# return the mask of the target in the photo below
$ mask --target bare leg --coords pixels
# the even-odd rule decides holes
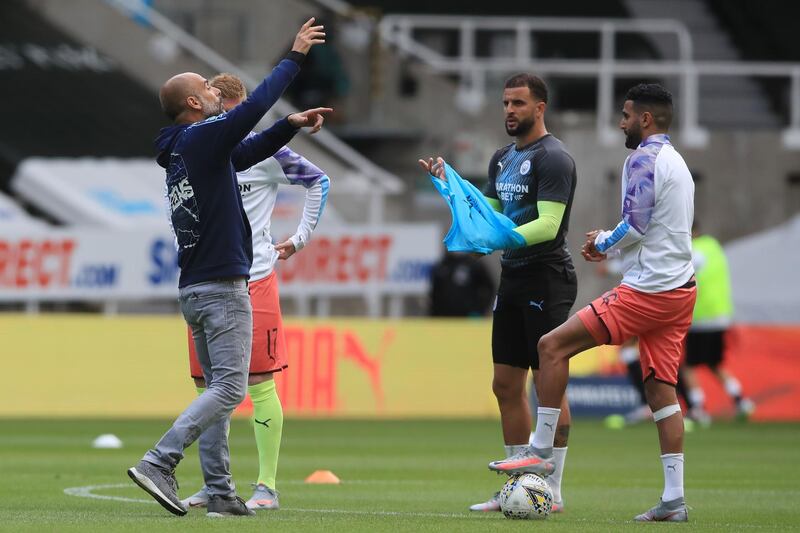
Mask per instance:
[[[687,365],[683,364],[679,367],[678,376],[678,381],[676,385],[676,392],[679,398],[683,399],[686,405],[687,410],[691,410],[694,406],[693,400],[690,396],[687,382],[686,373]]]
[[[492,387],[497,400],[501,416],[501,423],[505,445],[514,445],[527,444],[531,429],[531,414],[529,402],[526,393],[526,383],[528,370],[503,364],[494,364],[494,377]]]
[[[705,396],[704,391],[699,382],[694,367],[687,365],[682,365],[679,371],[679,381],[683,386],[686,391],[686,398],[688,410],[687,416],[705,426],[709,425],[711,421],[710,417],[705,411]]]
[[[269,381],[274,379],[272,371],[268,373],[250,374],[248,377],[248,386],[256,385],[264,382]]]
[[[727,393],[736,405],[737,410],[740,417],[748,417],[756,407],[751,400],[743,395],[742,386],[738,379],[732,374],[724,369],[719,365],[713,365],[711,369],[725,389]]]
[[[546,335],[539,341],[538,348],[540,361],[539,380],[537,387],[538,397],[540,406],[554,408],[560,407],[564,398],[569,375],[569,359],[573,356],[597,345],[594,339],[578,317],[574,314],[563,324]]]
[[[548,476],[555,472],[556,466],[553,460],[553,449],[556,442],[556,428],[569,418],[562,418],[561,408],[565,403],[565,394],[569,371],[569,358],[597,344],[579,318],[573,315],[563,324],[541,338],[537,346],[538,350],[540,367],[536,381],[539,404],[535,433],[530,447],[523,453],[503,461],[490,462],[489,468],[496,471],[510,473],[528,472]],[[566,444],[567,436],[562,430],[560,443]]]
[[[675,453],[682,453],[684,430],[682,413],[679,411],[673,415],[656,422],[662,454]],[[678,403],[675,387],[669,384],[658,381],[651,377],[645,381],[645,390],[650,407],[654,413],[660,409]]]
[[[684,379],[687,389],[690,390],[700,387],[699,383],[695,374],[693,367],[684,364],[681,368],[681,377]]]
[[[712,367],[711,368],[712,372],[714,373],[720,383],[724,385],[727,380],[731,377],[731,374],[721,367],[722,366],[717,365]]]

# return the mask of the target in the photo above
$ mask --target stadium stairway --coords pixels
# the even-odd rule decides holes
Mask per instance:
[[[286,20],[295,22],[312,15],[333,16],[323,8],[336,6],[335,24],[329,26],[338,39],[333,40],[351,76],[351,91],[346,103],[347,119],[345,126],[333,125],[354,147],[403,178],[411,191],[398,205],[396,213],[405,220],[436,220],[448,224],[450,216],[437,197],[427,194],[432,188],[415,164],[419,155],[440,154],[447,158],[466,176],[479,180],[485,176],[487,162],[496,148],[507,143],[497,99],[502,80],[494,80],[483,108],[469,114],[458,107],[458,81],[378,41],[359,46],[351,36],[353,19],[363,16],[378,20],[374,5],[386,13],[458,12],[475,8],[459,2],[424,3],[383,0],[355,0],[351,2],[270,0],[282,18],[261,16],[257,10],[251,14],[256,23],[248,22],[242,0],[221,1],[155,0],[153,4],[186,28],[195,28],[195,33],[216,50],[228,49],[238,64],[263,64],[273,59],[258,56],[271,48],[252,45],[262,33],[270,40],[281,31],[289,38]],[[797,154],[784,151],[767,156],[779,143],[778,133],[760,129],[769,121],[774,126],[776,121],[756,83],[743,77],[744,92],[732,93],[726,109],[716,109],[716,101],[701,104],[701,124],[712,129],[711,145],[702,150],[685,150],[684,154],[699,178],[697,202],[712,232],[725,238],[741,235],[742,228],[727,217],[715,214],[716,205],[734,205],[764,227],[784,221],[791,209],[764,209],[783,188],[786,172],[797,164]],[[548,127],[571,147],[581,170],[581,192],[576,198],[571,225],[577,232],[600,221],[610,222],[618,216],[619,165],[627,153],[621,145],[612,149],[597,144],[592,108],[586,113],[556,101],[548,116]],[[693,33],[704,33],[707,26],[722,36],[701,45],[703,52],[697,59],[724,59],[730,56],[716,50],[721,46],[729,55],[737,52],[710,12],[698,1],[688,2],[686,10],[699,26]],[[601,3],[577,0],[542,8],[542,15],[553,16],[575,12],[587,16],[613,17],[644,16],[631,9],[628,1]],[[675,57],[674,50],[644,43],[629,43],[628,48],[647,57]],[[727,99],[729,89],[703,83],[703,88]],[[756,170],[766,182],[754,190],[750,178]],[[730,145],[748,147],[740,157],[731,158]],[[747,115],[727,114],[732,105],[750,109]],[[552,57],[560,57],[563,51],[560,43],[551,43]],[[673,13],[653,13],[649,16],[677,16]],[[560,90],[554,89],[555,99],[563,98]],[[224,18],[212,25],[207,19]],[[583,284],[592,291],[593,282]],[[603,198],[599,206],[593,199]]]
[[[275,51],[284,49],[291,36],[290,30],[307,17],[315,16],[326,25],[329,35],[326,47],[333,48],[349,78],[349,88],[336,107],[342,119],[329,121],[326,125],[335,134],[384,167],[389,168],[411,185],[419,178],[416,160],[422,147],[437,146],[454,132],[463,129],[472,118],[453,113],[443,114],[440,110],[450,108],[456,96],[456,85],[452,79],[440,76],[381,44],[375,31],[376,18],[369,12],[342,2],[271,0],[268,8],[242,0],[194,2],[179,0],[155,0],[154,5],[167,16],[207,44],[255,74],[259,66],[274,61]],[[329,9],[332,3],[340,8],[335,14]],[[429,120],[430,116],[437,116],[436,123]],[[409,211],[404,216],[414,216]]]
[[[402,57],[377,39],[375,20],[369,13],[343,3],[343,12],[331,13],[325,2],[278,0],[255,4],[244,0],[214,1],[155,0],[153,6],[176,24],[256,77],[264,75],[264,65],[271,65],[291,41],[296,24],[313,15],[325,23],[331,37],[325,46],[335,49],[350,79],[349,90],[335,106],[337,116],[326,122],[326,129],[392,174],[401,178],[407,190],[428,191],[430,185],[417,166],[418,156],[429,153],[448,154],[454,132],[467,131],[475,126],[475,117],[461,113],[446,113],[441,110],[451,109],[457,93],[457,85],[452,78],[441,76],[411,59]],[[445,222],[449,212],[442,204],[418,203],[418,193],[387,196],[385,211],[387,220],[420,220]],[[504,138],[484,135],[479,138],[487,141],[476,143],[485,151],[480,156],[480,174],[485,171],[485,162],[492,154],[491,146],[503,143]],[[496,116],[476,121],[485,129],[496,129]],[[298,149],[316,161],[317,155],[308,144],[297,144]],[[169,72],[162,72],[158,75],[149,75],[160,82]],[[49,0],[55,10],[63,10],[59,3]],[[80,17],[75,15],[74,27],[80,23]],[[102,36],[93,36],[94,42],[100,42]],[[286,95],[293,96],[291,86]],[[126,31],[142,31],[130,27]],[[128,53],[126,47],[119,53]],[[335,198],[338,207],[342,201]]]
[[[762,87],[753,79],[742,77],[703,77],[700,82],[699,121],[705,126],[712,128],[755,128],[762,129],[778,127],[782,122],[770,106],[770,102]],[[694,45],[694,59],[710,61],[735,61],[743,59],[730,36],[720,24],[714,13],[703,0],[674,0],[669,3],[649,0],[626,0],[626,5],[633,16],[644,18],[666,18],[679,20],[689,29]],[[665,36],[651,36],[652,44],[662,52],[663,57],[675,57],[673,40]]]
[[[77,41],[93,47],[115,60],[126,73],[151,91],[155,105],[155,95],[163,82],[177,72],[194,71],[210,76],[216,73],[207,63],[177,48],[175,44],[145,23],[137,23],[103,0],[77,0],[66,2],[55,0],[26,0],[42,17]],[[292,142],[292,147],[316,163],[338,181],[330,199],[347,222],[364,222],[373,212],[377,196],[403,191],[404,185],[394,174],[376,166],[363,170],[361,165],[348,159],[347,155],[334,148],[342,143],[320,143],[317,138],[299,134]],[[263,35],[273,35],[258,45],[265,57],[260,57],[261,71],[255,73],[257,60],[252,60],[247,73],[258,79],[267,73],[269,66],[277,61],[293,38],[296,28],[287,26],[284,19],[281,32],[271,32],[269,27],[264,29]],[[378,215],[377,219],[397,219],[389,202]],[[273,111],[262,122],[263,127],[278,117]],[[226,35],[224,30],[211,25],[211,34]],[[303,13],[289,14],[285,17],[299,20]],[[271,1],[269,9],[277,9]],[[234,8],[236,3],[231,1],[230,8]]]
[[[484,177],[486,165],[494,149],[507,143],[496,93],[476,115],[462,112],[456,107],[457,81],[378,42],[360,48],[342,38],[337,45],[351,72],[363,74],[363,80],[354,78],[347,105],[351,144],[402,178],[410,194],[396,195],[387,204],[387,220],[440,221],[444,230],[450,215],[415,164],[418,156],[440,154],[449,159],[465,176]],[[711,143],[705,150],[680,149],[698,178],[697,205],[708,230],[724,240],[743,235],[742,218],[753,222],[752,230],[762,229],[786,220],[792,213],[791,206],[776,205],[775,199],[786,196],[785,176],[798,167],[798,153],[781,150],[779,131],[749,131],[744,122],[735,122],[736,129],[712,129]],[[282,15],[274,18],[254,10],[250,22],[240,14],[246,9],[242,0],[218,1],[156,0],[153,5],[169,14],[170,18],[217,50],[224,50],[239,64],[255,68],[275,61],[282,43],[290,42],[296,21],[321,11],[314,2],[271,0],[268,4]],[[117,59],[127,70],[153,90],[172,73],[185,70],[208,72],[205,67],[182,55],[176,63],[159,64],[150,54],[151,38],[146,27],[131,23],[100,0],[28,0],[59,25]],[[610,148],[598,145],[593,114],[549,112],[548,128],[567,143],[578,164],[581,182],[573,210],[571,244],[576,255],[581,231],[602,224],[611,224],[618,216],[619,168],[627,153],[622,145]],[[607,284],[579,262],[582,302]],[[310,144],[298,144],[298,149],[321,161]],[[363,207],[344,208],[337,197],[334,203],[345,216]],[[85,23],[90,8],[92,24]],[[731,206],[738,217],[729,217]],[[222,18],[213,23],[206,19]]]

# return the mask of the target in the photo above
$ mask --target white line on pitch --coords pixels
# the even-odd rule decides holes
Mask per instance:
[[[118,488],[129,488],[133,486],[129,483],[123,484],[114,484],[94,485],[78,487],[65,488],[63,492],[68,495],[94,499],[120,501],[134,503],[156,503],[153,499],[148,499],[130,498],[118,496],[94,494],[93,491],[96,490]]]
[[[282,508],[282,510],[293,512],[322,513],[381,516],[402,516],[425,517],[463,518],[472,516],[467,514],[451,513],[408,512],[400,511],[369,511],[334,509],[316,509],[294,508]],[[157,503],[151,499],[130,498],[119,496],[96,494],[92,491],[99,490],[125,488],[133,488],[132,484],[126,483],[124,484],[113,484],[93,485],[81,487],[77,487],[65,488],[63,492],[67,495],[94,499],[118,501],[130,503],[141,503],[152,504]]]
[[[447,513],[392,511],[369,511],[338,509],[311,509],[290,507],[280,509],[290,512],[376,516],[398,516],[442,518],[467,518],[471,520],[488,518],[490,514],[484,513],[475,514],[457,513]],[[152,504],[157,503],[151,499],[130,498],[119,496],[96,494],[92,491],[98,490],[128,488],[135,488],[129,482],[119,484],[105,484],[66,488],[62,491],[67,495],[94,499],[118,501],[129,503],[139,503]],[[754,524],[736,524],[734,528],[759,529],[773,526]],[[572,517],[572,521],[597,523],[596,519],[590,519]],[[705,524],[721,527],[734,527],[734,524]],[[619,520],[609,519],[604,522],[615,524],[621,523]]]

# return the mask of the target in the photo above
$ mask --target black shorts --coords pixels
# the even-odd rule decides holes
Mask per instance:
[[[492,345],[493,362],[526,369],[530,368],[539,369],[539,361],[537,345],[540,338],[566,321],[577,295],[577,279],[573,265],[568,263],[538,265],[534,268],[528,266],[524,272],[513,272],[503,271],[493,312]]]
[[[723,359],[725,330],[705,331],[693,331],[689,330],[686,339],[686,364],[691,367],[694,366],[705,365],[713,368],[719,365]]]

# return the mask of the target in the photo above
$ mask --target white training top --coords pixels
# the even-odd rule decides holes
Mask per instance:
[[[295,233],[288,239],[294,244],[296,251],[300,251],[308,242],[324,210],[331,181],[320,169],[303,157],[284,146],[277,153],[246,170],[237,173],[238,188],[241,195],[244,208],[251,226],[252,234],[253,261],[250,271],[250,282],[268,277],[273,271],[278,258],[270,232],[271,218],[277,198],[279,185],[300,185],[307,189],[302,217]],[[167,217],[174,235],[171,220],[167,190],[165,186],[165,201]],[[174,243],[177,250],[177,237]]]
[[[626,160],[622,175],[622,220],[613,231],[600,232],[595,241],[596,248],[602,253],[617,253],[621,256],[624,274],[622,284],[643,292],[652,293],[668,291],[684,285],[693,275],[691,233],[694,210],[694,183],[685,161],[670,143],[667,134],[650,135]]]
[[[307,244],[324,210],[331,181],[320,169],[287,147],[283,147],[273,156],[255,165],[248,170],[236,173],[244,208],[251,225],[252,232],[253,262],[250,272],[250,281],[256,281],[271,274],[278,259],[278,255],[270,231],[272,213],[276,202],[279,185],[300,185],[307,189],[302,218],[295,233],[289,238],[298,252]]]

